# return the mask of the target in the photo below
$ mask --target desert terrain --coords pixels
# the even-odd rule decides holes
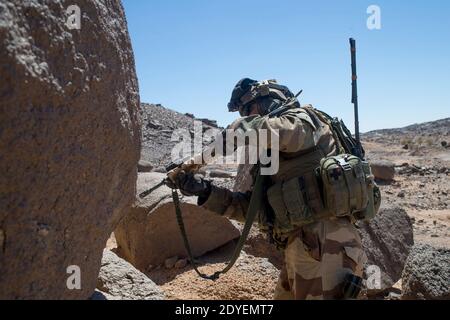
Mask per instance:
[[[393,168],[394,178],[388,181],[381,179],[376,180],[382,191],[382,206],[402,207],[412,221],[414,242],[450,249],[450,213],[448,192],[450,187],[450,149],[447,143],[450,139],[450,118],[411,126],[405,128],[374,131],[362,134],[362,139],[368,161],[384,163]],[[171,258],[181,263],[158,264],[145,271],[146,275],[162,289],[168,299],[271,299],[281,267],[283,258],[281,253],[269,243],[264,234],[260,232],[255,224],[244,249],[234,268],[214,282],[200,278],[186,260],[186,256]],[[144,144],[141,158],[146,158],[160,170],[163,163],[167,163],[170,158],[166,139],[174,128],[173,119],[176,119],[177,128],[184,127],[192,132],[193,115],[183,115],[158,105],[143,104],[143,110],[147,123],[143,123]],[[199,257],[200,271],[210,274],[223,268],[232,254],[237,241],[234,240]],[[238,166],[209,165],[201,172],[215,184],[233,189]],[[402,285],[401,279],[386,290],[369,298],[396,299],[401,295]],[[147,138],[158,136],[156,129],[164,132],[156,142]],[[242,229],[242,223],[232,221],[237,228]],[[220,178],[215,178],[215,172],[222,173]],[[112,240],[112,250],[117,245]],[[208,125],[216,123],[208,121]]]

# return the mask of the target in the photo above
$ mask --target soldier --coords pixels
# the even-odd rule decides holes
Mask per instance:
[[[266,129],[270,132],[275,132],[279,138],[279,150],[270,150],[279,153],[279,171],[266,180],[267,199],[261,199],[265,205],[259,216],[260,225],[284,252],[285,260],[274,295],[274,299],[341,299],[348,296],[355,298],[358,292],[346,293],[346,279],[361,280],[365,258],[359,235],[354,225],[356,219],[363,218],[368,206],[368,191],[356,179],[359,171],[355,169],[356,174],[347,175],[346,168],[351,166],[346,163],[343,170],[335,170],[330,173],[331,181],[343,182],[354,192],[350,194],[343,192],[344,188],[342,184],[335,184],[334,202],[330,204],[328,192],[325,196],[321,190],[333,190],[323,189],[324,181],[319,180],[317,168],[324,164],[324,160],[345,153],[345,143],[333,127],[328,116],[308,105],[301,107],[296,97],[284,86],[278,84],[273,80],[259,82],[246,78],[239,81],[234,89],[228,107],[231,112],[239,111],[242,117],[230,125],[231,129],[256,130]],[[216,213],[244,221],[251,193],[232,192],[227,189],[215,186],[198,175],[180,171],[173,181],[175,187],[187,196],[198,196],[198,205]],[[372,211],[378,211],[379,197]],[[348,203],[352,204],[351,211]]]

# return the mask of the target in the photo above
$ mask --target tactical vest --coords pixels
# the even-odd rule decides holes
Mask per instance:
[[[374,216],[376,211],[373,198],[374,180],[368,163],[355,156],[348,154],[340,141],[339,136],[329,121],[325,114],[309,106],[288,110],[285,114],[294,115],[312,126],[314,143],[310,149],[296,153],[280,153],[280,163],[278,173],[270,177],[270,182],[267,189],[267,198],[269,205],[260,215],[260,227],[269,232],[277,243],[282,246],[291,232],[303,226],[319,220],[347,216],[353,220],[368,219]]]

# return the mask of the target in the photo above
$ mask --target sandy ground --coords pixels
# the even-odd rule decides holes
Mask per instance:
[[[208,280],[200,278],[190,265],[182,269],[173,269],[167,270],[163,266],[147,273],[149,277],[163,289],[168,299],[223,299],[227,300],[234,299],[241,300],[272,299],[279,272],[266,258],[262,258],[249,255],[243,252],[233,268],[227,273],[215,281]],[[204,256],[199,259],[202,265],[198,270],[209,275],[224,268],[234,249],[234,242]]]

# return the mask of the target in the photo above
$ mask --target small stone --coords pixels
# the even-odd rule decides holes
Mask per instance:
[[[176,256],[174,257],[172,257],[165,260],[164,264],[167,269],[172,269],[175,265],[178,260],[178,257]]]
[[[153,165],[149,162],[144,160],[140,160],[138,163],[138,172],[151,172],[153,168]]]
[[[390,181],[394,180],[395,172],[395,167],[394,163],[391,162],[386,160],[382,160],[378,161],[372,161],[370,165],[371,167],[372,172],[376,180]]]
[[[187,259],[181,259],[176,262],[174,267],[177,269],[184,269],[182,268],[186,267],[187,263],[188,263]]]
[[[387,298],[389,300],[400,300],[401,298],[401,294],[394,292],[390,292]]]
[[[232,174],[226,171],[222,170],[212,170],[209,175],[213,178],[231,178],[232,176]]]
[[[155,168],[154,167],[153,172],[160,173],[167,173],[166,169],[164,168],[166,167],[161,167],[163,166]]]
[[[448,145],[446,141],[441,141],[441,146],[443,147],[447,147],[447,145]]]
[[[431,237],[433,238],[435,238],[440,237],[436,234],[432,234]]]
[[[397,196],[401,198],[404,198],[405,196],[405,192],[404,191],[400,191]]]

